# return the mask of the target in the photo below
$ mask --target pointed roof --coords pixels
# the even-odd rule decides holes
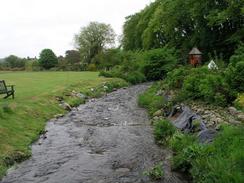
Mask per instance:
[[[194,47],[189,54],[192,55],[201,55],[202,53],[202,51],[201,53],[197,47]]]

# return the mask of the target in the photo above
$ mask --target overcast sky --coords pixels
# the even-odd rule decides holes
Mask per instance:
[[[96,21],[111,24],[117,35],[122,33],[122,26],[126,16],[133,14],[144,8],[148,4],[153,0],[2,0],[0,3],[0,58],[13,54],[22,57],[30,56],[31,57],[38,56],[40,52],[43,48],[50,48],[58,55],[64,54],[66,50],[73,49],[73,40],[74,34],[79,32],[80,28],[87,25],[91,21]]]

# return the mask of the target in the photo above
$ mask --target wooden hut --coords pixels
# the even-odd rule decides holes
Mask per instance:
[[[202,60],[202,54],[197,47],[195,47],[190,51],[189,56],[190,64],[195,67],[201,64]]]

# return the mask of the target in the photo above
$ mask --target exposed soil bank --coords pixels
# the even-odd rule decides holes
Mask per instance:
[[[147,112],[137,106],[137,98],[138,94],[144,91],[148,86],[144,84],[131,87],[127,89],[121,89],[99,99],[91,100],[84,105],[81,105],[78,109],[71,112],[64,117],[57,120],[51,120],[47,126],[47,134],[32,146],[32,158],[18,165],[17,169],[9,171],[8,175],[0,182],[5,183],[62,183],[60,182],[69,183],[144,183],[153,182],[143,175],[143,172],[151,168],[160,161],[164,162],[165,179],[158,182],[173,182],[171,183],[183,182],[181,177],[177,174],[170,172],[169,161],[169,154],[167,150],[162,149],[155,145],[152,133],[152,129],[149,123]]]

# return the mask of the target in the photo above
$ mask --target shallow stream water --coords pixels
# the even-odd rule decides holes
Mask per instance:
[[[155,145],[152,131],[146,111],[137,106],[137,98],[139,94],[145,90],[149,86],[146,84],[134,86],[126,89],[121,89],[101,98],[91,100],[85,104],[78,107],[62,118],[50,120],[47,124],[45,138],[40,138],[39,141],[32,145],[32,157],[28,160],[20,164],[14,169],[8,172],[7,176],[0,182],[3,183],[150,183],[154,182],[173,183],[178,183],[186,182],[176,173],[171,173],[169,163],[170,153],[166,150]],[[152,181],[143,173],[150,169],[162,160],[165,174],[165,179],[158,181]]]

